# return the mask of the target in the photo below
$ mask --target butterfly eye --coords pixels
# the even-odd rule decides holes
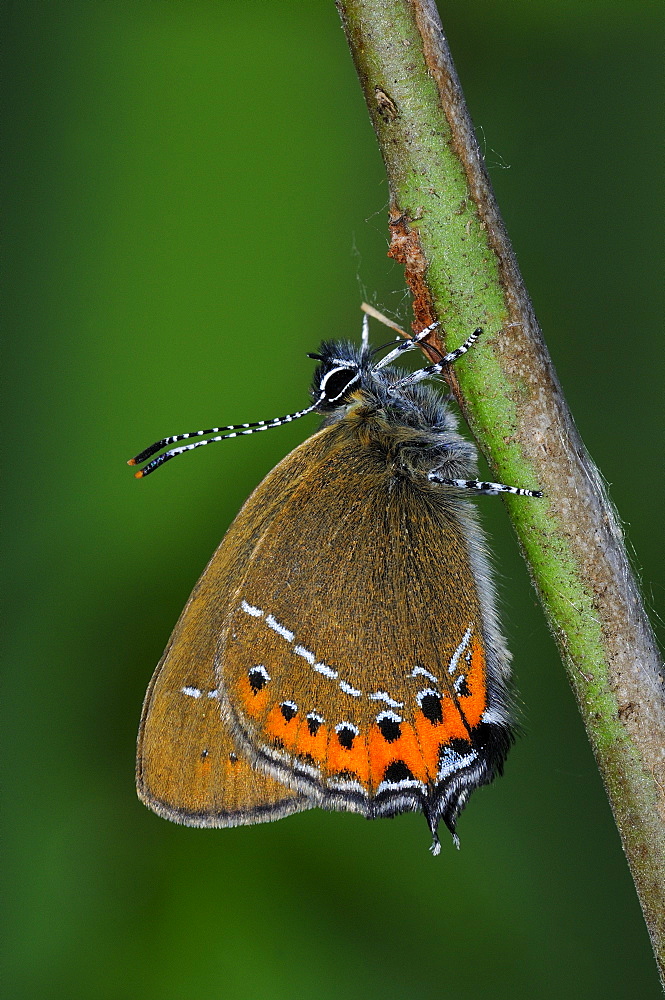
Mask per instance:
[[[359,373],[356,368],[341,367],[332,370],[324,376],[321,382],[320,389],[324,396],[324,402],[331,404],[341,402],[344,397],[359,380]]]

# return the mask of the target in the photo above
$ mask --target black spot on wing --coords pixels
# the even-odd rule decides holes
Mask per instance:
[[[414,780],[414,775],[402,759],[391,762],[386,769],[383,776],[383,781],[393,784],[397,784],[402,781],[407,780]]]
[[[400,738],[401,734],[401,729],[400,724],[396,719],[389,717],[383,717],[378,722],[378,727],[384,739],[390,744]]]
[[[441,698],[432,693],[424,694],[420,701],[420,707],[426,719],[434,725],[441,723],[443,718],[442,711]]]
[[[263,666],[258,665],[251,668],[248,672],[248,677],[250,685],[254,694],[256,694],[264,688],[270,679],[269,675]]]
[[[342,726],[337,730],[337,734],[340,745],[344,748],[351,750],[356,734],[354,730],[347,726]]]
[[[467,682],[466,676],[462,675],[458,678],[455,684],[455,690],[458,696],[462,697],[466,697],[470,696],[471,692]]]
[[[454,739],[446,743],[439,744],[439,752],[452,753],[462,757],[470,751],[471,747],[469,741],[461,739]]]
[[[322,721],[320,717],[314,714],[307,715],[307,724],[309,732],[312,737],[316,736],[317,733],[322,723]]]

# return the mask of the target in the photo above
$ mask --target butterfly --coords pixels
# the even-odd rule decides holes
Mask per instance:
[[[129,462],[146,464],[136,475],[142,478],[180,453],[211,443],[276,427],[315,411],[323,417],[322,427],[281,461],[248,498],[195,586],[147,690],[139,732],[136,775],[139,798],[162,818],[193,826],[223,827],[262,822],[314,807],[355,812],[370,818],[421,810],[430,826],[433,854],[439,854],[438,826],[442,820],[459,846],[455,824],[471,793],[500,774],[513,739],[509,684],[510,656],[500,630],[487,547],[471,496],[504,493],[540,498],[542,492],[476,480],[476,448],[459,434],[450,404],[428,383],[470,349],[483,332],[478,328],[459,349],[412,373],[394,367],[394,362],[424,341],[436,324],[399,343],[371,350],[366,316],[360,345],[327,340],[316,353],[311,406],[271,421],[217,428],[161,439]]]

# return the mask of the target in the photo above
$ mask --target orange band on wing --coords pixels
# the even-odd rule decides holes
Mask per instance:
[[[427,773],[427,780],[436,781],[439,764],[439,744],[446,742],[449,738],[443,722],[433,723],[421,712],[417,712],[415,720],[415,730],[420,746]]]
[[[355,773],[363,784],[367,784],[369,776],[369,763],[367,743],[360,735],[356,736],[351,747],[347,748],[341,744],[337,733],[332,733],[328,748],[328,756],[327,765],[330,772],[351,771]]]
[[[468,729],[465,724],[459,709],[456,703],[451,698],[445,697],[442,702],[443,712],[443,720],[440,730],[443,737],[440,742],[448,743],[456,739],[469,740],[469,734]]]
[[[263,714],[266,708],[268,699],[268,691],[265,689],[255,691],[246,675],[242,675],[238,680],[237,685],[237,689],[240,701],[248,715],[255,718]]]
[[[297,715],[287,720],[282,713],[281,706],[275,705],[270,711],[265,722],[265,726],[266,734],[271,738],[280,740],[285,749],[292,750],[295,748],[300,721]]]
[[[316,732],[313,736],[306,722],[301,722],[295,746],[295,752],[302,755],[307,755],[314,759],[319,765],[323,767],[326,759],[329,734],[328,728],[322,724],[318,727]]]
[[[395,761],[403,761],[417,780],[428,782],[428,767],[423,755],[414,726],[404,723],[400,723],[400,737],[389,742],[385,738],[377,725],[372,725],[370,732],[370,753],[372,785],[376,788],[382,781],[387,767]]]
[[[466,696],[462,695],[459,699],[460,705],[469,726],[473,729],[479,722],[487,704],[486,675],[484,649],[479,639],[474,636],[471,648],[471,661],[467,679],[470,694]]]

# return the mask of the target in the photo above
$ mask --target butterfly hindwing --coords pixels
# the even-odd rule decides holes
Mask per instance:
[[[295,485],[278,514],[267,523],[238,581],[216,654],[217,685],[235,739],[254,763],[325,808],[356,810],[368,816],[388,815],[408,809],[423,809],[434,827],[441,817],[452,827],[470,792],[500,770],[509,739],[501,704],[492,703],[493,676],[502,666],[488,660],[488,631],[492,650],[505,650],[481,601],[485,565],[480,538],[469,552],[469,531],[477,529],[468,504],[417,476],[395,471],[379,448],[361,447],[344,425],[334,424],[313,437],[278,466]],[[269,481],[263,482],[251,499],[269,501]],[[345,500],[331,511],[331,498],[343,494]],[[309,457],[300,475],[291,465]]]

